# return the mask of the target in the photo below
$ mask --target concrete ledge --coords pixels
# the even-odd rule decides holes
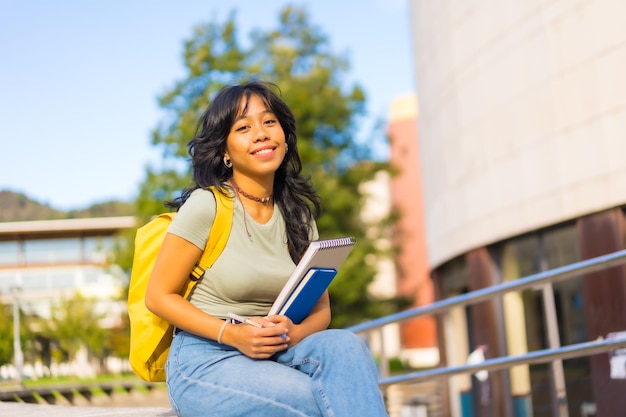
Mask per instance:
[[[172,409],[163,407],[99,407],[75,406],[63,406],[36,404],[0,402],[0,417],[101,417],[176,417],[175,413]]]
[[[81,397],[88,402],[93,402],[98,393],[102,393],[109,397],[117,393],[122,392],[129,394],[142,391],[153,392],[164,385],[159,383],[149,383],[141,381],[115,381],[108,383],[61,383],[49,386],[33,388],[25,388],[21,386],[0,386],[0,401],[32,403],[31,404],[42,403],[41,400],[50,405],[85,405],[75,403],[81,401]],[[160,406],[163,404],[139,404],[131,403],[133,406],[138,405]],[[63,399],[71,404],[58,403]],[[104,406],[108,404],[88,404]]]

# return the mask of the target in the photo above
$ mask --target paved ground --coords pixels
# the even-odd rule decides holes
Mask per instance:
[[[0,402],[0,417],[137,417],[176,417],[170,406],[166,390],[162,387],[157,387],[149,392],[134,390],[128,393],[115,392],[108,395],[95,395],[89,400],[79,395],[74,396],[72,404],[62,397],[57,397],[57,402],[53,405],[43,403],[35,404],[20,402]]]
[[[176,415],[170,408],[160,407],[98,407],[76,406],[44,405],[20,403],[16,403],[0,402],[0,417],[106,417],[176,417]]]

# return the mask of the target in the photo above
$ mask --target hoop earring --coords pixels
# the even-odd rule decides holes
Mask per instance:
[[[285,145],[285,154],[287,154],[289,148],[287,142]]]
[[[225,166],[229,169],[232,168],[233,165],[231,159],[226,156],[226,154],[223,158],[223,162]]]

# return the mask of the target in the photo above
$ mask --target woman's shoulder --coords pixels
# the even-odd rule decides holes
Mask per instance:
[[[216,211],[216,199],[211,190],[203,189],[195,189],[189,196],[179,209],[177,217],[191,217],[195,218],[199,217],[204,218],[214,218]]]
[[[198,202],[198,201],[203,202],[210,202],[215,203],[215,197],[212,190],[202,188],[198,188],[191,192],[188,199],[185,203],[191,200]]]
[[[169,232],[184,238],[200,248],[204,248],[209,231],[216,215],[216,201],[213,194],[210,190],[198,189],[193,191],[179,209],[168,230]]]

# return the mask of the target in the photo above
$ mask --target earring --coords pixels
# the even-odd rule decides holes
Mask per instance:
[[[233,165],[231,159],[229,157],[225,155],[223,158],[223,162],[225,166],[229,169],[232,168]]]
[[[287,153],[289,148],[288,149],[288,145],[286,142],[285,147],[285,155]]]

